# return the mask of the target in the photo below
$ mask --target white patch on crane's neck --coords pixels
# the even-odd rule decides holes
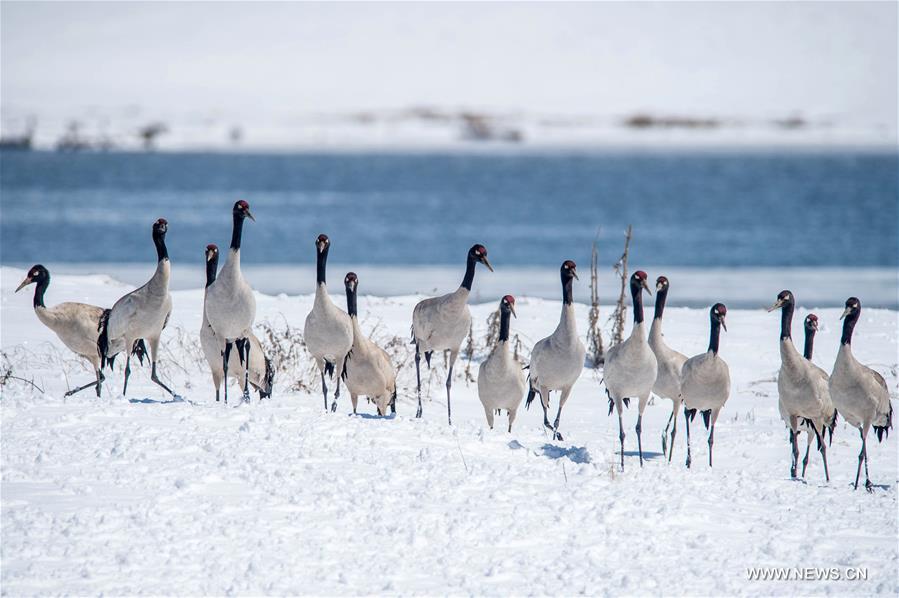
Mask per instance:
[[[326,283],[319,283],[316,285],[315,296],[315,305],[325,307],[333,304],[328,292]]]
[[[50,329],[55,331],[55,325],[57,320],[56,315],[51,309],[44,306],[35,306],[34,309],[36,315],[41,322]]]
[[[851,349],[851,344],[841,344],[835,362],[835,372],[838,367],[850,368],[854,368],[858,361],[855,359]]]
[[[171,272],[171,264],[169,258],[165,258],[158,261],[156,269],[153,275],[147,285],[149,287],[154,291],[167,293],[168,291]]]
[[[662,341],[663,334],[662,333],[662,318],[654,318],[651,324],[648,337],[651,343],[656,342]]]
[[[362,342],[365,338],[362,331],[358,321],[358,317],[351,317],[352,326],[353,332],[353,347],[363,347],[364,343]]]
[[[470,295],[470,290],[460,285],[458,289],[449,295],[455,300],[458,299],[467,304],[468,299]]]
[[[560,335],[566,338],[577,338],[576,316],[573,304],[564,304],[563,302],[559,324],[554,335]]]
[[[645,320],[638,323],[634,323],[631,332],[631,337],[641,340],[646,340],[645,324]]]
[[[790,367],[796,368],[805,364],[804,359],[800,353],[799,353],[790,337],[787,337],[780,340],[780,354],[782,363]]]

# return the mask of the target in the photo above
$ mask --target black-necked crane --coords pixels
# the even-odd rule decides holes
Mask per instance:
[[[353,345],[353,328],[349,315],[334,304],[328,293],[326,281],[326,270],[330,241],[327,235],[321,234],[315,240],[317,266],[316,270],[317,282],[313,306],[306,318],[304,328],[304,340],[320,371],[324,401],[324,410],[328,410],[328,391],[326,383],[326,374],[333,377],[336,372],[337,385],[331,408],[331,412],[336,411],[340,390],[340,382],[346,357]]]
[[[851,346],[853,332],[861,312],[860,300],[851,296],[846,302],[844,311],[841,317],[843,324],[841,343],[829,382],[830,393],[835,408],[849,424],[859,430],[862,443],[862,447],[858,457],[857,472],[854,485],[857,490],[862,464],[864,462],[866,476],[865,486],[870,492],[873,488],[868,471],[866,439],[869,431],[873,426],[879,442],[887,435],[892,425],[892,407],[886,382],[880,374],[857,361],[853,354]]]
[[[168,226],[167,220],[160,218],[152,226],[152,237],[157,253],[157,264],[155,272],[147,283],[122,297],[101,317],[98,349],[102,360],[110,360],[118,346],[131,347],[141,339],[145,340],[149,348],[149,354],[152,368],[151,379],[172,396],[176,396],[174,392],[157,378],[157,362],[159,345],[161,334],[168,322],[172,309],[172,300],[169,290],[171,267],[165,242]],[[131,354],[127,353],[122,394],[126,396],[128,380],[131,372],[130,363]]]
[[[446,382],[448,423],[452,425],[451,410],[451,393],[453,366],[456,360],[462,343],[469,331],[471,323],[471,314],[467,303],[472,287],[476,266],[479,262],[494,271],[487,258],[487,250],[483,245],[475,244],[468,250],[465,273],[462,283],[456,291],[442,296],[426,299],[418,303],[413,309],[412,341],[415,346],[415,356],[418,406],[416,417],[420,418],[422,413],[420,362],[423,352],[429,367],[432,354],[436,351],[449,351],[448,370]]]
[[[271,360],[266,356],[260,340],[251,331],[248,339],[252,346],[249,358],[249,377],[245,375],[244,366],[237,355],[232,353],[229,360],[228,374],[242,386],[248,378],[249,382],[259,393],[261,399],[271,396],[274,378],[274,370]],[[227,383],[222,362],[224,344],[216,335],[207,319],[204,306],[200,335],[201,347],[211,371],[216,394],[216,401],[220,401],[220,389],[223,382]],[[216,280],[219,251],[215,244],[209,244],[206,249],[206,289]]]
[[[690,439],[690,423],[698,411],[702,413],[704,423],[709,431],[708,441],[709,451],[709,464],[711,468],[715,424],[721,410],[730,396],[730,379],[728,365],[719,354],[720,329],[727,330],[725,320],[727,310],[725,304],[717,303],[710,308],[710,339],[707,351],[689,358],[683,366],[681,387],[684,401],[687,443],[687,452],[686,465],[689,469],[691,462]]]
[[[359,396],[365,396],[376,405],[378,415],[386,416],[389,405],[395,414],[396,388],[396,372],[391,363],[388,354],[365,335],[359,326],[357,303],[358,277],[354,272],[348,272],[344,280],[347,302],[347,312],[352,322],[353,344],[344,364],[343,373],[346,386],[350,394],[354,414],[356,414]]]
[[[603,371],[603,377],[609,400],[609,416],[615,409],[618,415],[621,458],[621,468],[624,469],[624,449],[623,406],[628,405],[631,398],[638,398],[638,415],[636,427],[640,465],[643,466],[642,439],[642,417],[657,377],[657,359],[648,342],[644,322],[644,314],[642,296],[644,290],[651,295],[647,280],[647,273],[638,270],[630,277],[630,288],[633,306],[633,328],[628,338],[609,349],[606,355]]]
[[[529,390],[526,402],[526,408],[533,402],[535,394],[539,393],[544,414],[544,426],[553,431],[553,439],[562,441],[564,437],[558,432],[561,411],[583,369],[586,350],[578,335],[576,323],[576,316],[573,304],[573,281],[577,278],[576,263],[567,259],[560,267],[560,274],[562,289],[562,309],[558,325],[551,335],[537,342],[532,350],[529,368]],[[559,405],[554,424],[550,426],[548,419],[551,391],[560,391]]]
[[[650,327],[648,342],[657,360],[657,376],[652,390],[657,396],[671,400],[673,404],[672,413],[662,434],[662,447],[670,462],[672,457],[678,417],[682,402],[681,384],[682,368],[687,359],[686,355],[670,348],[664,340],[662,330],[662,320],[670,285],[668,279],[664,276],[658,276],[656,284],[656,294],[654,312],[654,318]],[[670,443],[670,449],[667,440],[669,427],[671,428]]]
[[[90,363],[95,372],[96,380],[65,392],[65,396],[70,396],[84,389],[95,387],[97,397],[101,397],[102,385],[105,377],[102,371],[103,363],[98,348],[99,327],[102,316],[107,310],[97,306],[75,302],[64,302],[51,307],[45,306],[44,297],[50,282],[50,273],[43,265],[37,264],[30,268],[25,278],[17,288],[15,293],[30,284],[36,284],[33,299],[33,306],[37,319],[55,333],[67,348]],[[108,353],[110,365],[116,354],[124,349],[124,341],[119,341],[109,347]],[[143,360],[144,344],[139,341],[134,348],[136,354]]]
[[[784,290],[778,294],[776,302],[770,307],[768,312],[781,309],[781,322],[779,344],[781,363],[777,378],[778,396],[778,408],[782,418],[788,427],[792,458],[790,472],[792,479],[797,477],[799,457],[798,438],[801,430],[807,432],[810,447],[812,435],[817,438],[824,465],[826,479],[829,481],[824,434],[833,417],[833,407],[829,396],[827,375],[799,353],[793,343],[791,332],[792,320],[795,308],[795,296],[790,290]],[[808,449],[803,463],[802,476],[804,477],[808,461]]]
[[[236,346],[240,362],[245,364],[249,362],[251,347],[249,339],[256,312],[256,304],[253,290],[243,277],[241,269],[241,246],[243,226],[246,219],[255,220],[246,201],[238,200],[232,208],[232,236],[228,256],[224,265],[215,280],[206,288],[204,308],[208,322],[222,346],[222,365],[224,381],[227,381],[231,351]],[[249,401],[249,368],[244,368],[243,401]],[[224,400],[227,405],[228,387],[226,382],[224,388]]]
[[[516,414],[523,398],[526,385],[521,365],[509,349],[509,340],[511,317],[516,316],[514,296],[506,295],[500,300],[500,328],[497,343],[485,361],[480,365],[477,381],[479,398],[483,406],[489,428],[494,429],[494,414],[506,409],[508,416],[508,431],[511,433]]]

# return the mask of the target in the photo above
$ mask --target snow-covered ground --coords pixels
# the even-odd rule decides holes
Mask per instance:
[[[466,382],[463,361],[454,388],[454,428],[447,427],[440,363],[428,380],[424,419],[414,420],[414,373],[407,342],[414,296],[359,298],[363,328],[385,343],[401,365],[398,417],[378,419],[369,404],[354,418],[344,397],[336,414],[323,413],[319,386],[304,356],[290,374],[279,372],[273,400],[245,405],[217,405],[197,346],[202,290],[177,290],[159,370],[187,400],[172,403],[139,366],[132,376],[128,397],[121,397],[122,363],[108,379],[101,400],[89,390],[64,401],[63,391],[91,376],[31,312],[31,291],[12,294],[25,271],[2,268],[2,373],[33,380],[44,392],[11,377],[2,386],[2,578],[3,595],[62,594],[512,594],[810,594],[897,594],[897,435],[868,447],[875,493],[851,490],[860,444],[857,433],[840,420],[829,455],[832,482],[825,484],[819,455],[813,450],[805,483],[790,481],[788,438],[776,410],[778,315],[758,310],[730,310],[721,353],[730,365],[734,388],[717,427],[714,470],[708,468],[704,429],[697,419],[693,429],[694,468],[686,471],[682,421],[671,465],[661,455],[660,435],[671,405],[658,399],[648,407],[644,426],[645,468],[637,463],[633,405],[627,414],[626,471],[617,470],[617,422],[609,416],[600,373],[585,369],[561,418],[565,442],[552,442],[542,429],[540,408],[520,413],[514,432],[487,429],[474,382]],[[897,386],[897,311],[864,309],[854,337],[854,354],[884,375],[895,398]],[[108,306],[130,287],[103,276],[55,276],[48,291],[48,305],[72,299]],[[298,338],[311,296],[258,296],[257,324],[269,321],[283,346]],[[560,302],[519,296],[512,331],[520,335],[523,353],[556,326]],[[665,313],[667,342],[689,355],[706,349],[708,318],[706,310],[674,308]],[[749,581],[748,567],[837,568],[867,568],[867,581]],[[815,361],[829,371],[839,343],[839,308],[821,309]],[[496,305],[472,305],[477,346],[470,373],[484,356],[485,321]],[[582,332],[588,307],[577,305]]]

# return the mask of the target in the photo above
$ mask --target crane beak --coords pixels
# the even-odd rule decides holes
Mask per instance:
[[[661,291],[664,287],[661,283],[658,283],[656,286],[656,288],[657,292]]]
[[[26,276],[26,277],[16,289],[15,292],[19,291],[26,286],[32,283],[33,281],[31,277],[30,276]]]
[[[839,319],[841,320],[843,319],[851,313],[851,308],[847,307],[846,307],[841,315]]]
[[[480,258],[481,263],[482,263],[487,267],[490,272],[494,272],[493,268],[486,257],[487,256],[484,256]]]
[[[773,304],[773,305],[766,309],[769,313],[777,309],[781,308],[784,304],[783,300],[779,299]]]
[[[509,304],[512,315],[517,319],[517,316],[514,305],[513,304]]]
[[[817,332],[818,330],[818,325],[817,321],[813,321],[812,324],[812,329]]]
[[[650,288],[646,280],[642,280],[642,286],[651,297],[652,293]]]
[[[725,332],[727,332],[727,328],[724,317],[720,317],[719,320],[720,323]]]
[[[255,218],[249,210],[248,210],[246,214],[247,217],[254,222],[256,222]]]
[[[577,280],[579,280],[579,278],[577,274],[576,269],[571,269],[571,273],[573,277]]]

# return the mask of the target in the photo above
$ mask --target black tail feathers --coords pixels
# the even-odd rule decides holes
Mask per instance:
[[[886,417],[886,423],[881,426],[873,426],[876,435],[878,439],[878,442],[882,442],[882,439],[889,436],[889,431],[892,426],[892,422],[893,408],[890,402],[889,411]]]
[[[111,313],[111,309],[104,309],[100,317],[98,324],[98,338],[97,342],[98,354],[101,360],[101,370],[108,363],[108,351],[109,347],[108,336],[108,320]],[[111,362],[109,362],[110,368],[111,366]]]
[[[131,354],[137,357],[142,367],[143,365],[145,356],[148,354],[147,349],[145,343],[143,339],[138,339],[133,345]]]
[[[260,399],[269,398],[271,397],[273,389],[273,385],[275,373],[272,362],[267,356],[265,359],[265,376],[264,381],[265,387],[260,389],[259,390]]]
[[[341,374],[341,378],[346,382],[348,370],[348,362],[353,352],[351,351],[347,353],[344,359],[343,366]]]
[[[709,429],[710,423],[711,410],[706,410],[701,412],[702,417],[704,425],[706,429]],[[695,418],[695,414],[694,412],[694,416]]]
[[[529,408],[536,395],[536,389],[535,389],[531,386],[529,389],[525,404],[527,409],[529,410]]]
[[[334,364],[326,360],[325,363],[324,372],[329,378],[333,378],[334,370]]]

